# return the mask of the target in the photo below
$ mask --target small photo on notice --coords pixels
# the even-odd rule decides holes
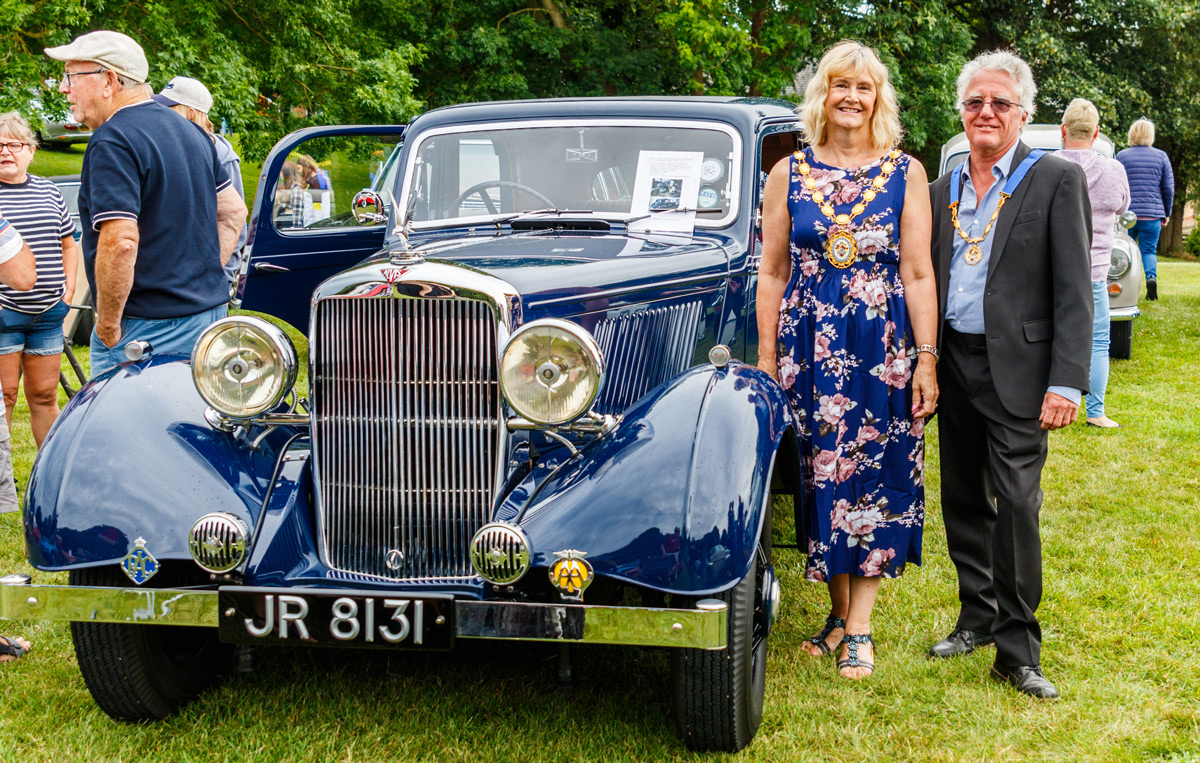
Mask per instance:
[[[651,188],[649,210],[666,210],[679,208],[682,188],[682,180],[675,178],[653,178],[651,182]]]

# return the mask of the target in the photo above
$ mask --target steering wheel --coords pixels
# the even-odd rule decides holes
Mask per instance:
[[[511,188],[528,193],[545,204],[547,208],[555,206],[553,201],[535,189],[517,182],[501,180],[491,180],[482,182],[470,187],[458,196],[450,205],[450,209],[458,209],[470,196],[478,194],[490,214],[498,214],[498,210],[489,194],[484,191],[490,188]]]

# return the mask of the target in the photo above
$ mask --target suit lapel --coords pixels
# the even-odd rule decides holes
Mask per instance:
[[[1014,221],[1022,204],[1024,196],[1030,184],[1028,174],[1025,180],[1014,190],[1013,194],[1005,203],[997,220],[994,231],[988,266],[988,279],[994,272],[998,262],[1004,254],[1007,241]],[[1031,152],[1031,148],[1022,141],[1019,141],[1013,157],[1010,169],[1010,176]]]

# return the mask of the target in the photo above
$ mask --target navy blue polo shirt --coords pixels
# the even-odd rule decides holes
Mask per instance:
[[[204,130],[162,104],[149,100],[120,108],[91,135],[84,157],[78,203],[82,226],[82,243],[86,273],[92,289],[96,294],[95,260],[101,222],[123,218],[137,222],[139,241],[132,288],[123,313],[126,318],[165,319],[189,316],[208,310],[229,301],[228,283],[221,267],[216,212],[216,194],[232,184],[218,159],[214,144]]]

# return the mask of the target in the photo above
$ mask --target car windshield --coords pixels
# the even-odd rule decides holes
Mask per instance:
[[[714,227],[729,224],[735,215],[740,144],[733,129],[709,123],[592,123],[547,123],[487,126],[470,129],[453,128],[424,134],[409,156],[403,202],[415,227],[492,221],[529,212],[551,210],[620,220],[675,209],[698,210],[694,225]]]

